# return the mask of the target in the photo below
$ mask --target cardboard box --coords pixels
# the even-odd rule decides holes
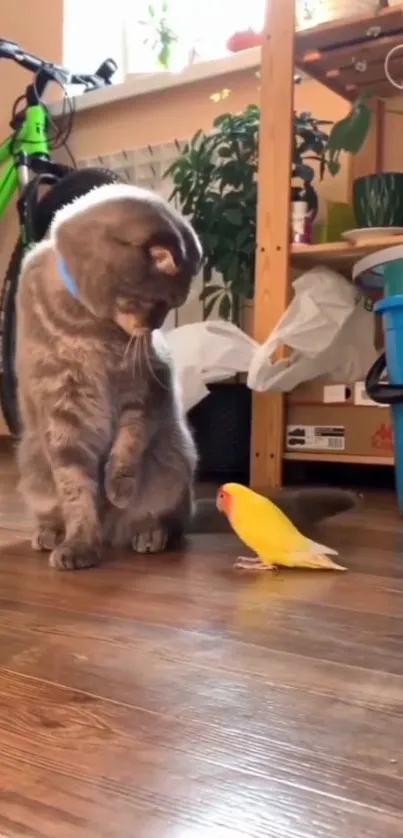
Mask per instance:
[[[363,381],[350,385],[327,383],[320,380],[301,385],[286,397],[287,411],[286,453],[312,453],[326,455],[326,459],[341,459],[348,457],[365,457],[371,459],[393,462],[394,451],[391,415],[389,407],[378,406],[367,397]]]

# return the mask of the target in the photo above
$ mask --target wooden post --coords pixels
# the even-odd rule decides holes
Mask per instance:
[[[260,343],[264,342],[276,325],[288,305],[289,285],[290,198],[292,144],[295,6],[294,0],[267,0],[264,42],[262,48],[261,79],[261,114],[258,195],[257,258],[254,316],[254,337]],[[251,457],[251,486],[263,491],[281,485],[284,441],[284,397],[279,394],[253,394]]]

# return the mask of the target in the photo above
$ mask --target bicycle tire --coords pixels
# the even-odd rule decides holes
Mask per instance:
[[[0,309],[2,316],[0,394],[0,405],[6,424],[13,436],[18,437],[19,433],[18,406],[18,389],[15,371],[16,306],[16,297],[24,248],[20,238],[14,249],[5,275],[0,298]],[[38,202],[35,210],[34,223],[36,242],[41,241],[46,235],[54,216],[59,209],[99,186],[114,183],[121,183],[122,179],[113,170],[98,168],[88,168],[72,171],[54,185]]]

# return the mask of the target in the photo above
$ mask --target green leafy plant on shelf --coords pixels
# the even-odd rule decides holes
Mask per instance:
[[[156,55],[159,66],[165,70],[169,70],[171,66],[173,45],[178,41],[178,37],[172,28],[170,24],[169,5],[168,0],[164,0],[159,4],[149,4],[147,8],[148,19],[144,21],[139,21],[141,25],[147,28],[148,32],[145,38],[144,43],[149,46]]]
[[[243,113],[226,113],[217,117],[210,133],[198,131],[179,153],[178,157],[164,174],[172,178],[174,186],[171,199],[177,196],[183,213],[188,216],[201,240],[204,252],[203,288],[200,296],[205,319],[215,310],[221,318],[240,324],[243,301],[253,299],[255,266],[257,208],[257,186],[260,110],[257,105],[249,105]],[[292,176],[297,177],[306,185],[310,186],[317,171],[321,179],[327,172],[334,177],[340,169],[340,155],[342,151],[357,153],[364,144],[370,126],[371,112],[365,97],[361,97],[353,106],[348,116],[336,124],[317,120],[309,113],[294,113]],[[221,285],[213,277],[214,270],[223,276]],[[323,127],[333,125],[329,133]]]
[[[370,130],[372,118],[372,112],[369,104],[371,93],[365,93],[356,100],[347,116],[336,123],[324,120],[317,120],[310,112],[294,113],[293,152],[293,174],[301,178],[304,183],[312,183],[317,170],[309,164],[314,161],[318,164],[319,176],[321,180],[327,172],[334,177],[339,173],[341,165],[340,158],[342,152],[357,154],[364,145]],[[333,126],[329,131],[323,130],[323,126]]]
[[[251,299],[253,295],[255,259],[258,149],[258,136],[260,120],[260,109],[252,104],[241,114],[222,114],[214,122],[214,129],[212,133],[197,132],[165,174],[172,176],[174,188],[171,198],[178,195],[182,211],[189,217],[201,240],[205,256],[204,273],[204,286],[200,297],[206,318],[216,306],[220,317],[238,323],[240,319],[242,299]],[[222,285],[212,280],[214,270],[222,274]]]

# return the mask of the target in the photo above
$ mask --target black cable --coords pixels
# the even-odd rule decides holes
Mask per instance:
[[[67,142],[71,134],[73,127],[75,111],[73,100],[66,94],[64,86],[57,78],[51,79],[61,88],[64,94],[62,102],[62,111],[61,116],[57,122],[53,119],[47,107],[46,109],[50,126],[54,129],[54,134],[49,133],[50,144],[53,151],[63,147],[66,151],[74,169],[77,168],[76,162]],[[34,89],[39,101],[43,104],[36,87],[36,76],[34,82]],[[67,115],[67,124],[65,128],[64,122]]]
[[[25,94],[23,94],[17,98],[14,103],[12,109],[12,120],[13,122],[17,115],[17,108],[20,102],[27,100]]]

